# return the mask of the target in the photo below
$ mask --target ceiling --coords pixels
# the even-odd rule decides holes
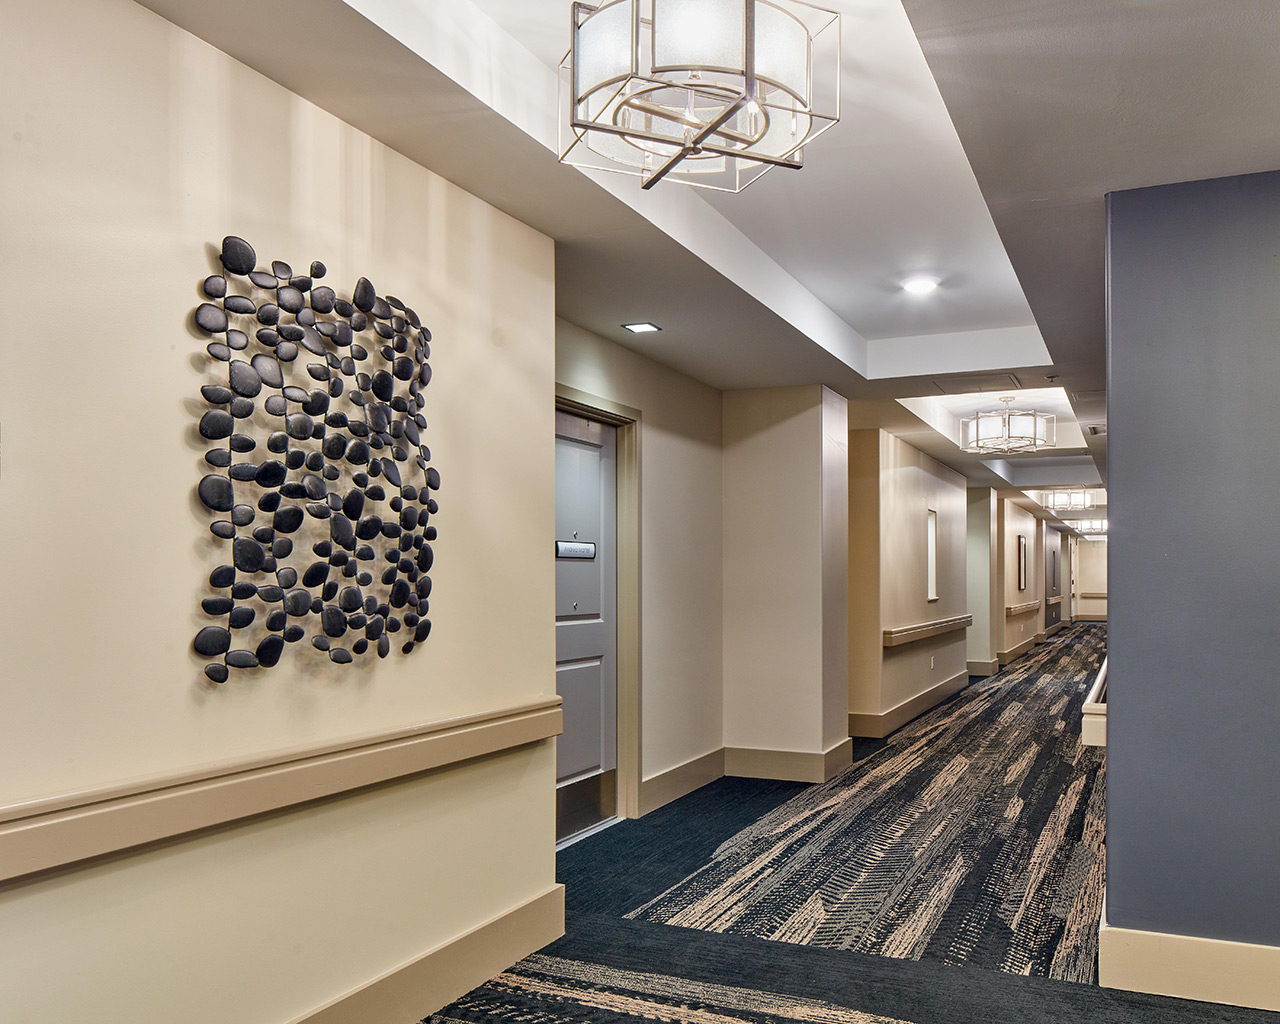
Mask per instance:
[[[1075,449],[1053,458],[976,463],[895,399],[939,393],[934,377],[968,371],[1010,370],[1023,388],[1062,387],[1081,426],[1105,423],[1104,195],[1109,190],[1279,167],[1280,3],[1264,0],[834,0],[844,19],[843,120],[810,148],[801,172],[772,171],[739,195],[718,195],[673,184],[641,194],[634,178],[581,173],[556,162],[555,67],[568,43],[569,0],[225,0],[214,6],[186,0],[141,0],[147,6],[488,202],[556,239],[558,315],[722,389],[822,382],[850,398],[850,425],[888,429],[976,481],[1003,488],[1105,480],[1105,434],[1084,433],[1088,456]],[[920,271],[938,276],[943,286],[923,299],[902,292],[901,277]],[[647,318],[665,327],[658,335],[631,336],[619,325]]]

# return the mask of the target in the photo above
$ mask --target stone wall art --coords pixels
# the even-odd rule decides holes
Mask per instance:
[[[226,683],[232,670],[276,666],[286,647],[310,637],[310,644],[336,663],[347,664],[370,651],[386,658],[395,636],[405,655],[429,637],[428,611],[439,476],[425,442],[424,390],[430,381],[430,334],[414,311],[392,295],[380,296],[367,278],[359,278],[348,300],[321,282],[327,269],[316,261],[302,274],[279,260],[260,270],[254,248],[241,237],[227,236],[221,246],[222,272],[205,278],[194,324],[213,339],[207,344],[213,381],[202,386],[203,410],[198,426],[208,470],[196,487],[220,555],[208,579],[212,595],[202,601],[202,611],[214,621],[199,630],[192,646],[209,661],[204,674],[215,683]]]

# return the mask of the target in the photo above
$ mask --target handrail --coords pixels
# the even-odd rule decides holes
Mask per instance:
[[[1019,614],[1025,613],[1033,610],[1037,610],[1041,603],[1039,599],[1015,605],[1006,606],[1006,617]]]
[[[1105,704],[1106,688],[1108,669],[1108,659],[1105,657],[1096,680],[1085,700],[1085,704]]]
[[[966,628],[972,625],[973,618],[971,614],[959,615],[911,625],[890,628],[883,630],[883,646],[892,647]]]

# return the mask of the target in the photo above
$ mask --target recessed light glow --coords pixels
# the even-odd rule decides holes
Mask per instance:
[[[661,331],[660,327],[652,323],[646,322],[621,325],[630,332],[640,334]]]
[[[913,295],[924,295],[932,292],[938,288],[940,282],[936,278],[925,276],[915,276],[902,280],[902,289]]]

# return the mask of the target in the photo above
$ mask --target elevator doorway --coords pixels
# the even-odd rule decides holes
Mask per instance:
[[[556,689],[562,699],[564,729],[557,746],[557,841],[614,818],[617,811],[617,543],[616,428],[560,409],[556,414]]]

